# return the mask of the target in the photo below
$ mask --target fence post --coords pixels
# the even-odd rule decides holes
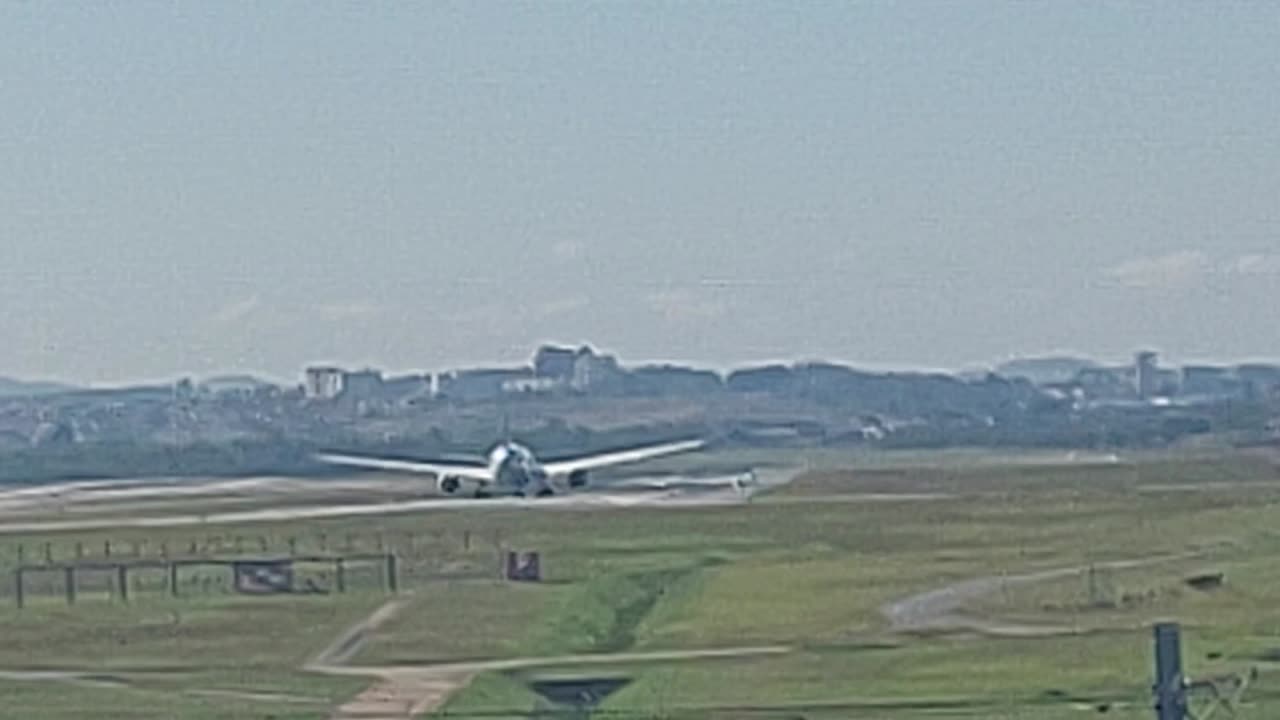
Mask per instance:
[[[24,569],[20,567],[15,570],[15,596],[16,604],[19,609],[23,608],[25,603],[24,590]]]
[[[179,562],[171,561],[169,564],[169,577],[170,593],[173,598],[179,596],[178,577]]]
[[[388,590],[393,594],[398,593],[399,583],[398,575],[397,558],[394,552],[386,555],[386,567]]]
[[[71,565],[63,567],[64,573],[65,593],[67,605],[72,605],[76,602],[75,566]]]
[[[345,593],[346,588],[345,577],[345,563],[343,558],[340,557],[335,560],[335,572],[336,588],[339,593]]]
[[[128,566],[123,563],[117,566],[118,583],[120,596],[122,602],[127,603],[129,599],[128,596],[129,591],[128,584]]]

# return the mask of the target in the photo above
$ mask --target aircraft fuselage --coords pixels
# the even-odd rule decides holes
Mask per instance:
[[[493,488],[497,493],[533,496],[548,494],[552,491],[549,481],[549,475],[531,451],[525,446],[512,442],[497,445],[489,454],[489,465],[494,479]]]

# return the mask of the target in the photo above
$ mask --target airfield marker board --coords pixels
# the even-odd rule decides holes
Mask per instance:
[[[1188,707],[1186,696],[1185,680],[1182,669],[1179,626],[1174,623],[1160,623],[1155,626],[1154,633],[1156,671],[1155,680],[1155,706],[1157,720],[1186,720]]]

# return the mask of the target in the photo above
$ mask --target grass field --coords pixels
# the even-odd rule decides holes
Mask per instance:
[[[13,567],[18,543],[25,556],[99,554],[104,542],[153,554],[161,547],[225,554],[297,546],[304,550],[384,547],[401,555],[407,603],[398,616],[372,633],[352,663],[411,665],[447,661],[780,644],[793,652],[756,658],[625,663],[604,669],[574,663],[480,675],[447,703],[446,715],[519,718],[541,703],[527,683],[548,676],[625,675],[632,682],[605,701],[601,710],[626,717],[916,717],[1077,718],[1105,704],[1111,717],[1149,718],[1150,623],[1167,617],[1184,622],[1186,662],[1196,676],[1259,667],[1245,717],[1280,717],[1280,598],[1280,473],[1272,457],[1259,454],[1148,456],[1121,463],[1071,466],[1058,455],[1005,457],[970,452],[809,457],[808,471],[793,484],[743,506],[550,512],[507,509],[235,527],[65,534],[0,540],[0,573]],[[50,586],[20,611],[8,603],[0,608],[0,717],[98,717],[321,718],[367,684],[362,679],[314,676],[299,670],[305,660],[387,599],[371,574],[345,595],[243,599],[216,585],[174,600],[161,591],[134,593],[127,605],[100,587],[66,608]],[[967,598],[949,611],[967,621],[957,626],[894,628],[882,610],[886,604],[957,582],[993,577],[992,591]],[[497,581],[497,546],[542,551],[547,581],[536,586]],[[3,671],[90,670],[111,686],[61,680],[7,679]],[[1197,573],[1223,573],[1222,587],[1197,590],[1185,581]],[[997,582],[1029,572],[1081,568],[1036,582]],[[1106,562],[1158,556],[1165,560],[1126,569],[1109,569]],[[806,460],[790,452],[741,460],[792,464]],[[1033,627],[1051,635],[1007,636],[1002,627]],[[691,460],[724,468],[732,459]]]

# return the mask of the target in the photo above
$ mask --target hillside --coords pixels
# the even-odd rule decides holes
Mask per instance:
[[[0,377],[0,397],[10,397],[21,396],[25,397],[49,395],[71,391],[77,389],[72,386],[52,382],[36,381],[26,381],[4,377]]]

